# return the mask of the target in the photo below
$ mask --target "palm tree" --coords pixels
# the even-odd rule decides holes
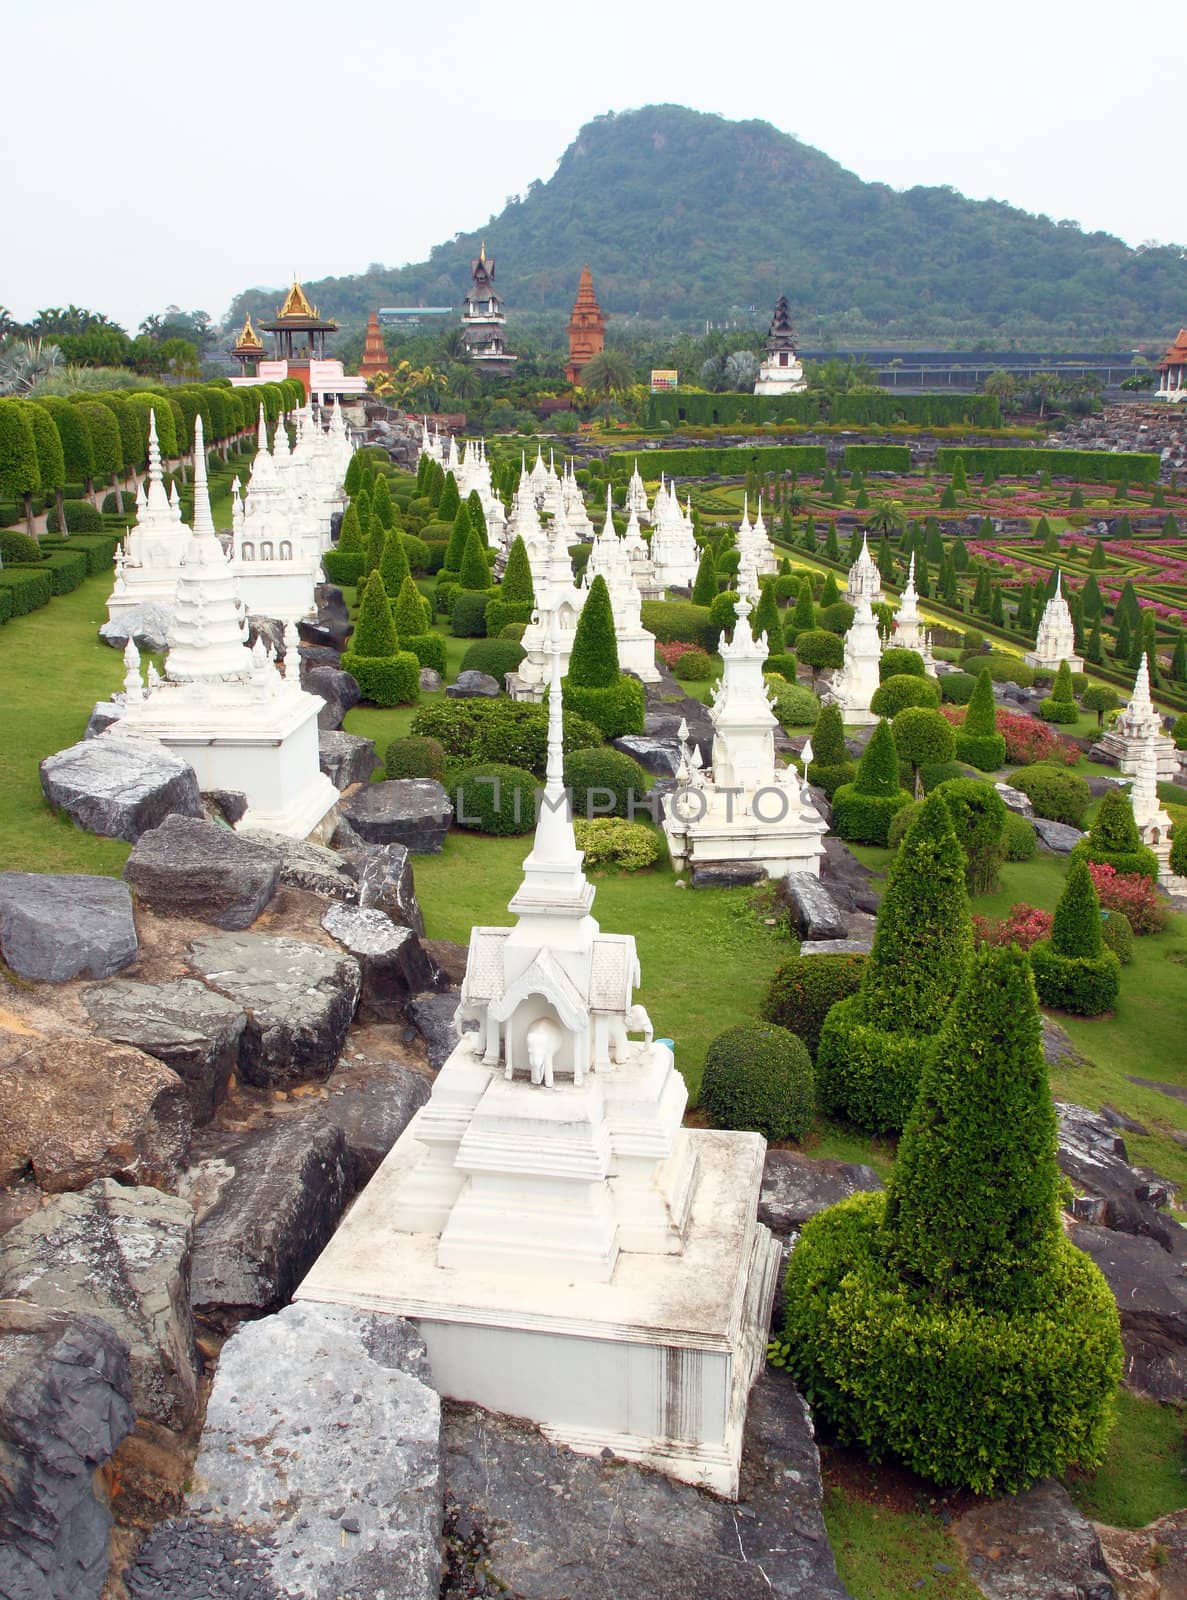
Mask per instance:
[[[603,399],[605,424],[609,423],[611,399],[613,394],[620,393],[630,387],[635,381],[635,374],[628,358],[621,350],[603,349],[582,368],[579,376],[581,387],[600,391]]]
[[[443,356],[446,362],[452,363],[467,360],[469,352],[465,337],[465,331],[460,327],[452,327],[441,336],[440,343]]]
[[[889,536],[905,527],[907,519],[905,507],[902,502],[884,496],[870,509],[867,519],[867,526],[880,534]]]
[[[48,377],[62,371],[62,352],[58,345],[44,342],[40,338],[8,341],[0,346],[0,395],[21,395],[31,393]]]

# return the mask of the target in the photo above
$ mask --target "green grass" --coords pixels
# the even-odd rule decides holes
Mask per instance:
[[[1119,1527],[1139,1528],[1166,1514],[1187,1506],[1187,1411],[1183,1407],[1164,1405],[1122,1392],[1118,1396],[1117,1421],[1103,1465],[1091,1476],[1073,1478],[1068,1486],[1080,1510],[1092,1520]]]
[[[668,868],[633,874],[593,871],[588,875],[598,888],[594,914],[608,932],[630,932],[636,937],[643,978],[636,998],[648,1008],[658,1036],[675,1040],[676,1059],[695,1101],[706,1047],[723,1029],[755,1015],[773,971],[791,952],[785,936],[752,908],[753,892],[747,889],[694,891],[680,886],[674,872]],[[440,855],[415,858],[415,881],[429,936],[467,944],[473,924],[506,925],[512,920],[506,906],[522,877],[522,862],[530,847],[530,836],[502,840],[454,829]]]
[[[67,818],[53,814],[41,793],[39,761],[82,738],[91,706],[121,687],[124,669],[121,653],[100,642],[96,630],[106,620],[106,601],[112,581],[110,573],[92,576],[71,594],[55,597],[47,606],[0,628],[0,681],[4,682],[5,722],[4,759],[0,763],[0,834],[3,838],[5,865],[14,869],[44,872],[85,872],[118,876],[131,848],[126,842],[96,837],[75,827]]]
[[[829,1486],[824,1494],[824,1519],[840,1577],[855,1600],[905,1600],[919,1592],[933,1600],[982,1600],[982,1593],[967,1574],[961,1549],[937,1517],[923,1511],[899,1511],[871,1503]]]

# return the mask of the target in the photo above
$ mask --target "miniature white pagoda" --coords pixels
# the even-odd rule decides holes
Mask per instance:
[[[714,733],[710,771],[703,771],[699,751],[689,742],[687,724],[681,724],[681,760],[674,791],[664,798],[663,826],[676,869],[726,863],[759,863],[772,878],[794,870],[818,876],[827,828],[793,766],[776,767],[773,735],[777,725],[762,668],[769,654],[765,635],[755,639],[750,626],[750,584],[741,578],[733,638],[720,646],[724,670],[711,707]]]
[[[755,395],[770,395],[791,393],[806,389],[806,380],[796,352],[796,334],[786,296],[781,294],[777,300],[765,344],[763,358],[754,390]]]
[[[620,669],[637,675],[644,683],[658,682],[661,677],[655,663],[655,636],[643,628],[641,620],[641,595],[634,581],[629,553],[613,526],[611,492],[608,486],[605,520],[601,534],[595,539],[585,574],[586,589],[599,574],[605,579],[610,597]]]
[[[690,512],[682,513],[674,484],[669,489],[662,474],[652,509],[653,530],[650,551],[656,581],[664,587],[691,588],[695,581],[699,558]]]
[[[924,624],[918,608],[918,594],[915,582],[915,555],[912,551],[907,578],[894,619],[892,641],[893,647],[914,650],[923,658],[926,675],[934,677],[938,676],[931,645],[931,636]]]
[[[113,727],[121,734],[152,738],[178,754],[195,769],[201,790],[242,791],[249,808],[237,826],[241,830],[263,829],[305,839],[326,823],[337,803],[338,791],[320,768],[317,718],[324,701],[300,689],[297,632],[291,622],[286,630],[286,675],[282,677],[260,638],[250,650],[245,642],[246,620],[237,597],[234,571],[212,526],[200,416],[196,418],[194,525],[178,582],[163,681],[156,681],[150,666],[148,691],[138,694],[129,674],[126,713]]]
[[[772,575],[778,572],[779,562],[764,521],[762,511],[762,497],[760,491],[755,521],[750,523],[748,508],[748,496],[744,496],[743,518],[737,533],[736,540],[739,551],[748,554],[753,563],[757,575]]]
[[[1084,664],[1083,658],[1075,653],[1074,625],[1066,599],[1062,595],[1060,572],[1057,568],[1055,589],[1045,608],[1038,628],[1035,649],[1024,656],[1025,664],[1042,671],[1056,672],[1063,661],[1068,661],[1071,672],[1082,671]]]
[[[250,613],[293,622],[315,614],[315,587],[325,578],[321,568],[319,531],[308,506],[298,503],[299,489],[309,478],[308,456],[290,453],[283,419],[276,424],[274,450],[270,452],[263,404],[259,409],[257,450],[253,460],[248,489],[240,505],[233,503],[232,560],[238,595]],[[324,524],[328,535],[328,517]]]
[[[1099,742],[1124,774],[1134,774],[1147,741],[1152,739],[1155,752],[1157,781],[1174,781],[1178,770],[1179,754],[1172,739],[1163,732],[1162,721],[1151,699],[1147,655],[1143,652],[1139,664],[1131,697],[1112,725],[1103,732]]]
[[[1170,877],[1169,860],[1172,819],[1162,805],[1157,792],[1158,777],[1157,773],[1158,755],[1154,730],[1148,726],[1136,749],[1133,780],[1130,796],[1135,823],[1143,845],[1153,851],[1158,860],[1160,882]]]
[[[628,516],[627,526],[622,536],[622,543],[629,560],[633,580],[643,601],[663,600],[664,588],[656,573],[648,541],[643,536],[637,515],[633,507]]]
[[[551,674],[551,653],[554,647],[561,652],[563,669],[566,673],[576,627],[589,590],[574,583],[572,566],[563,532],[555,530],[545,536],[546,559],[538,575],[533,565],[533,584],[537,605],[521,639],[525,655],[514,672],[506,675],[505,682],[512,700],[536,703],[542,702]]]
[[[547,779],[522,883],[510,903],[515,926],[473,928],[458,1016],[478,1029],[463,1033],[422,1106],[297,1291],[297,1297],[413,1319],[427,1347],[434,1383],[443,1395],[532,1420],[556,1441],[590,1454],[606,1450],[734,1498],[749,1390],[762,1361],[780,1251],[757,1217],[765,1144],[758,1135],[686,1129],[681,1125],[687,1097],[669,1041],[654,1039],[648,1015],[632,998],[641,976],[633,936],[603,934],[591,913],[595,889],[585,878],[563,787],[561,658],[552,650]]]
[[[869,708],[880,681],[881,640],[869,600],[863,595],[856,603],[854,619],[845,636],[843,666],[834,676],[829,691],[829,698],[840,707],[844,722],[849,725],[871,725],[879,720]]]
[[[633,511],[640,524],[649,524],[651,520],[651,512],[648,505],[645,484],[640,474],[636,459],[627,489],[626,508],[628,515]]]
[[[880,570],[870,554],[867,535],[863,533],[861,550],[856,561],[849,569],[846,593],[848,603],[855,606],[862,597],[871,605],[883,603],[885,598],[881,586],[882,580]]]
[[[150,409],[149,418],[147,490],[137,487],[137,518],[116,554],[114,587],[107,603],[109,619],[114,620],[135,607],[150,604],[161,607],[167,614],[172,612],[180,570],[190,532],[180,521],[180,505],[166,494],[154,409]]]

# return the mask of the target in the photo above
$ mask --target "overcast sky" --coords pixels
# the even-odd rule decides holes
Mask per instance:
[[[204,1],[192,6],[132,0],[1,0],[0,42],[5,63],[0,185],[6,224],[0,260],[0,299],[19,319],[70,300],[106,312],[129,327],[172,302],[220,317],[241,288],[422,260],[432,244],[482,224],[534,178],[547,179],[580,126],[594,115],[668,101],[733,118],[762,118],[828,153],[863,178],[895,185],[941,184],[1115,233],[1128,242],[1187,240],[1181,120],[1187,12],[1182,0],[998,0],[991,6],[922,0],[849,0],[845,5],[593,0],[589,2],[352,0]]]

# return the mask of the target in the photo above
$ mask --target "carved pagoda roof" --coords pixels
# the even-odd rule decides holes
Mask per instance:
[[[1170,366],[1187,364],[1187,327],[1181,327],[1176,338],[1158,365],[1158,369],[1162,370]]]
[[[318,309],[309,299],[295,275],[292,284],[277,312],[274,322],[260,325],[267,331],[300,330],[317,330],[336,331],[338,325],[335,321],[322,318]]]
[[[263,341],[253,327],[249,312],[245,317],[244,325],[233,348],[234,351],[262,351],[264,347]]]
[[[776,303],[766,342],[767,349],[795,349],[797,337],[786,296],[781,294]]]

